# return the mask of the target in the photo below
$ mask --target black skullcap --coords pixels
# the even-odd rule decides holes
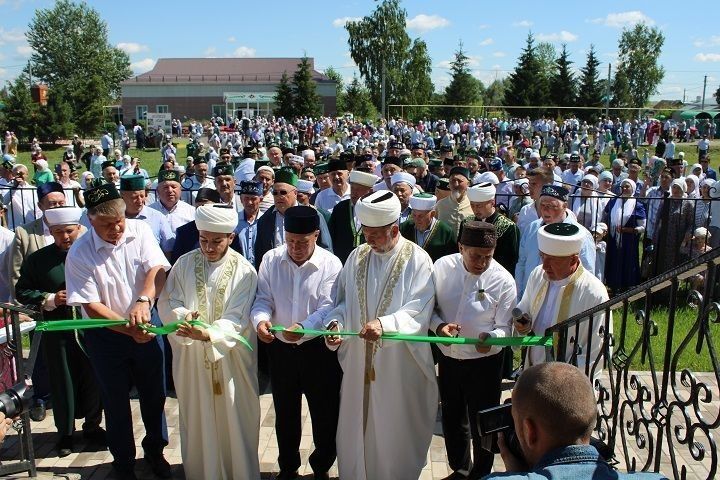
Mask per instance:
[[[331,159],[328,163],[328,172],[332,172],[337,171],[346,170],[348,169],[346,160],[342,159]]]
[[[318,230],[319,230],[319,221],[318,212],[313,207],[300,205],[286,209],[284,216],[284,228],[286,232],[298,234],[309,234]]]
[[[50,193],[55,192],[64,193],[63,187],[60,183],[56,182],[47,182],[37,187],[38,200],[42,199]]]
[[[218,163],[213,169],[213,176],[215,177],[227,175],[234,176],[234,170],[231,164],[225,163]]]
[[[497,234],[496,227],[490,223],[482,221],[467,221],[462,225],[458,242],[463,245],[471,247],[488,248],[495,248],[497,241]]]
[[[197,190],[197,192],[194,202],[201,202],[208,201],[214,203],[221,203],[222,200],[218,191],[212,188],[203,187]]]
[[[567,189],[561,186],[551,184],[547,184],[542,187],[540,196],[547,196],[555,198],[560,200],[566,202],[568,198],[569,192]]]
[[[113,183],[104,183],[104,184],[88,190],[83,194],[86,202],[86,208],[89,210],[105,202],[121,198],[120,194]]]
[[[157,180],[159,184],[163,182],[169,181],[180,182],[180,173],[175,170],[161,170],[158,174]]]
[[[397,166],[401,168],[403,167],[403,162],[399,157],[393,156],[387,156],[383,161],[382,165],[384,166],[390,164],[396,165]]]
[[[468,168],[457,166],[452,168],[451,168],[449,172],[448,177],[450,177],[453,175],[458,174],[463,176],[469,180],[470,178],[470,173]]]
[[[116,166],[116,162],[112,160],[108,160],[101,163],[101,170],[103,170],[108,167],[114,167]]]

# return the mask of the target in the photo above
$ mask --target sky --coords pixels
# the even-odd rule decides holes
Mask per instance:
[[[712,12],[689,8],[668,1],[538,2],[515,0],[509,2],[453,0],[449,1],[405,0],[401,4],[407,11],[407,27],[410,38],[421,38],[427,43],[433,66],[432,79],[439,92],[450,82],[448,65],[461,40],[469,57],[472,73],[486,84],[505,76],[514,68],[529,31],[540,41],[552,42],[558,51],[565,42],[576,70],[584,65],[588,49],[593,43],[601,63],[600,70],[605,77],[608,63],[617,63],[617,44],[623,28],[642,22],[659,27],[666,37],[660,60],[667,74],[653,99],[686,100],[690,102],[702,95],[704,75],[708,77],[705,99],[711,100],[720,82],[720,36]],[[377,4],[374,0],[329,1],[323,0],[304,2],[277,0],[265,9],[263,2],[167,1],[143,2],[134,0],[104,1],[88,1],[108,24],[109,42],[128,53],[135,75],[150,70],[159,58],[186,57],[300,57],[304,54],[315,59],[316,69],[321,71],[331,65],[349,81],[358,72],[349,54],[345,22],[371,14]],[[37,9],[51,8],[54,2],[47,0],[0,0],[0,84],[13,79],[25,65],[31,52],[23,34]],[[253,5],[249,13],[242,5]]]

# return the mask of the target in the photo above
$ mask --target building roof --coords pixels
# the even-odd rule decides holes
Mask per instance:
[[[302,58],[160,58],[152,70],[129,79],[124,82],[129,84],[142,83],[210,83],[221,82],[256,83],[279,82],[284,71],[291,78]],[[308,58],[313,78],[316,82],[331,83],[332,80],[314,69],[314,58]]]

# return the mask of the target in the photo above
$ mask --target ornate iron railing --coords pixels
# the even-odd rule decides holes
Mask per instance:
[[[715,478],[718,473],[718,448],[714,434],[720,423],[720,390],[720,303],[715,301],[720,259],[720,249],[714,249],[699,257],[689,261],[607,301],[553,326],[545,331],[545,335],[556,335],[555,348],[547,351],[548,358],[577,365],[584,352],[597,352],[595,358],[588,358],[581,366],[593,381],[597,396],[598,412],[596,435],[609,445],[619,468],[631,471],[655,471],[678,479],[695,478]],[[691,368],[679,366],[682,356],[689,353],[710,358],[711,372],[695,372]],[[680,334],[677,330],[678,311],[689,306],[694,314],[687,333]],[[697,275],[704,275],[703,293],[684,286]],[[581,329],[587,327],[589,332],[598,331],[599,335],[588,335],[584,346],[575,341]],[[642,330],[637,339],[628,336],[629,322],[637,322]],[[652,340],[660,334],[666,335],[660,347]],[[613,329],[612,310],[620,316]]]

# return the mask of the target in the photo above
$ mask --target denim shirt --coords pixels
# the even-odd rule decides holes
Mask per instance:
[[[649,480],[668,479],[664,475],[655,473],[621,473],[614,470],[601,458],[596,448],[590,445],[572,445],[550,451],[537,463],[532,471],[524,473],[511,472],[505,473],[494,473],[484,477],[485,479],[536,480],[546,479],[551,480],[574,480],[581,479],[604,480],[619,480],[623,479],[632,480]]]

